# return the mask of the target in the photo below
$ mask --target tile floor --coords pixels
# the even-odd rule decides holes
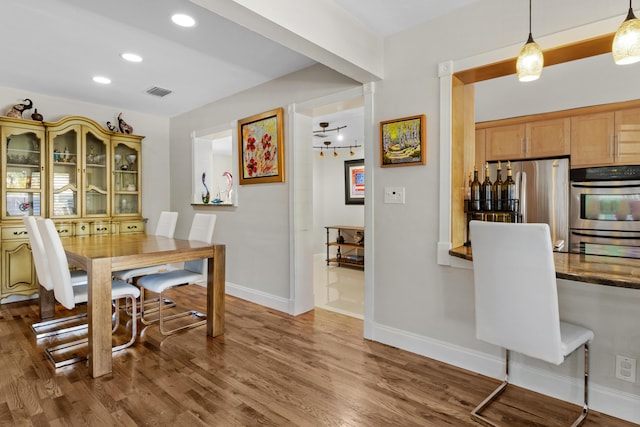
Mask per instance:
[[[314,288],[315,306],[321,308],[361,319],[363,319],[364,311],[364,269],[345,267],[339,267],[333,263],[327,266],[324,257],[315,256],[314,261]]]

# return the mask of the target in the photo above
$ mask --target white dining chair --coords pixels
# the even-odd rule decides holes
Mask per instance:
[[[505,378],[501,385],[471,412],[471,418],[483,424],[491,426],[497,425],[480,413],[505,390],[509,382],[509,358],[512,351],[557,365],[561,364],[571,354],[582,346],[584,350],[584,400],[582,412],[571,426],[579,426],[588,414],[589,343],[595,338],[593,332],[586,328],[560,320],[554,259],[550,231],[547,224],[523,224],[471,221],[472,249],[475,299],[476,335],[478,339],[505,348]]]
[[[161,211],[154,235],[173,238],[178,218],[178,212]],[[157,273],[168,270],[168,265],[164,264],[163,265],[144,267],[119,271],[113,273],[114,278],[120,280],[130,282],[137,277],[149,274]]]
[[[53,284],[44,247],[44,244],[37,225],[36,218],[32,216],[25,216],[23,220],[28,235],[37,276],[39,284],[48,291],[53,291]],[[76,324],[82,319],[87,317],[86,313],[81,314],[52,319],[32,324],[31,328],[37,339],[53,336],[59,334],[72,332],[81,330],[87,327],[86,322]],[[73,286],[87,284],[87,273],[82,270],[72,270],[70,273],[71,281]],[[57,325],[69,324],[73,322],[75,325],[66,327],[56,328]]]
[[[48,267],[52,278],[54,293],[56,300],[67,309],[73,309],[78,303],[86,303],[88,299],[88,285],[82,285],[72,286],[67,257],[59,235],[52,220],[39,218],[37,224],[44,246],[46,256],[49,262]],[[113,351],[121,350],[133,344],[137,334],[137,324],[135,320],[136,308],[135,300],[141,295],[138,288],[123,281],[112,280],[112,299],[116,301],[123,298],[130,299],[133,313],[131,325],[131,337],[129,341],[112,348]],[[78,340],[51,347],[45,349],[45,353],[56,368],[78,362],[86,358],[76,356],[62,360],[57,360],[55,356],[57,352],[65,353],[66,349],[88,343],[88,338]],[[116,303],[116,317],[119,311]]]
[[[163,293],[167,290],[175,287],[205,280],[207,267],[207,259],[187,261],[182,269],[148,275],[139,278],[137,282],[141,289],[141,299],[144,299],[145,290],[159,294],[159,301],[163,301]],[[141,308],[140,317],[142,322],[147,325],[158,322],[160,331],[164,335],[169,335],[181,330],[198,326],[206,323],[206,315],[193,310],[167,316],[163,315],[164,304],[159,302],[158,307],[159,314],[157,319],[151,320],[145,318],[145,308]],[[201,214],[197,213],[194,217],[188,239],[197,241],[201,241],[212,244],[216,221],[216,214]],[[165,321],[179,318],[189,315],[196,317],[200,320],[169,330],[165,330]]]

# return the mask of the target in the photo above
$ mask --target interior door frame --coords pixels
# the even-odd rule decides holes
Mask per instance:
[[[313,269],[313,255],[305,256],[302,250],[308,242],[300,241],[309,237],[302,232],[305,223],[313,223],[313,218],[303,217],[307,215],[312,215],[312,211],[304,210],[296,204],[296,197],[304,183],[296,182],[295,164],[289,164],[293,171],[293,178],[290,187],[290,222],[292,241],[290,257],[290,284],[291,308],[290,313],[296,315],[314,308],[309,306],[309,294],[313,295],[313,280],[305,280],[308,274],[303,273]],[[291,105],[289,109],[289,137],[291,141],[304,140],[304,134],[298,139],[296,133],[303,132],[302,127],[296,126],[296,118],[299,114],[304,116],[313,117],[315,110],[321,107],[348,101],[359,97],[363,97],[364,125],[364,154],[366,170],[373,171],[374,147],[374,101],[375,83],[368,83],[362,86],[327,96]],[[364,210],[365,216],[365,258],[364,275],[365,279],[364,294],[364,338],[372,339],[374,309],[373,262],[375,250],[374,241],[375,230],[373,229],[374,173],[367,173],[365,177],[365,205]],[[299,150],[306,150],[312,155],[312,147],[310,143],[304,148],[298,147]],[[309,125],[306,134],[311,135],[312,129]]]

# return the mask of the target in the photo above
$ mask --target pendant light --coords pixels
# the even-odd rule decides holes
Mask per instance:
[[[640,20],[634,15],[632,7],[632,0],[630,0],[628,15],[615,34],[612,46],[612,52],[615,63],[621,65],[631,64],[640,61]]]
[[[527,82],[536,80],[540,77],[544,63],[543,53],[538,44],[533,39],[531,29],[531,0],[529,0],[529,34],[528,39],[521,51],[517,59],[516,68],[519,81],[523,82]]]

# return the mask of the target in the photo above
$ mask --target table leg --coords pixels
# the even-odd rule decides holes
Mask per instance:
[[[55,299],[53,290],[48,290],[41,285],[40,284],[39,295],[39,301],[40,319],[43,320],[49,319],[54,317],[55,313]]]
[[[216,245],[214,248],[214,257],[208,259],[207,290],[207,335],[213,337],[224,334],[225,296],[225,245]]]
[[[88,362],[90,375],[95,378],[112,372],[112,330],[111,315],[112,311],[111,270],[111,260],[107,258],[92,259],[88,271],[88,302],[87,306],[88,320]]]

